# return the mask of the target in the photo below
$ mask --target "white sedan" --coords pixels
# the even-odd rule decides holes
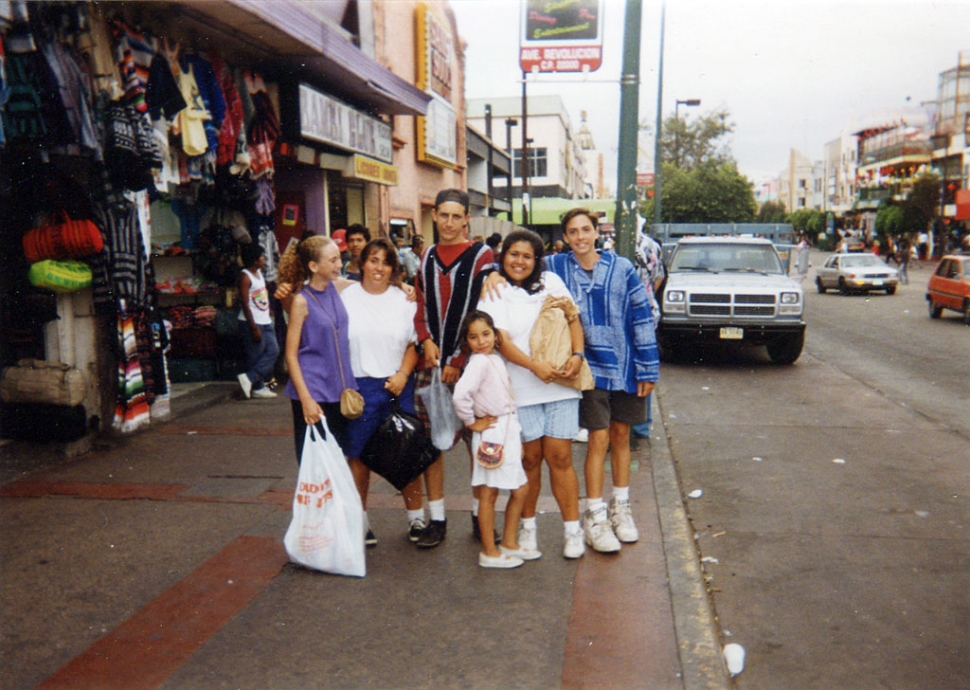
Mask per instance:
[[[895,294],[898,282],[898,270],[887,265],[881,258],[873,254],[852,254],[840,253],[829,257],[825,264],[816,271],[816,285],[818,292],[823,294],[829,289],[838,289],[842,295],[857,292],[867,293],[872,290],[883,291],[888,295]]]

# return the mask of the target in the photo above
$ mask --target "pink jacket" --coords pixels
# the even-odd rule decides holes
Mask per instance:
[[[474,424],[476,417],[498,416],[512,412],[516,408],[511,392],[511,384],[504,360],[497,354],[486,355],[472,354],[462,375],[455,387],[453,394],[453,403],[458,417],[467,425]]]

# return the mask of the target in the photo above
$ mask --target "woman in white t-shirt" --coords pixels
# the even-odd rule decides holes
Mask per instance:
[[[499,351],[509,362],[508,367],[522,431],[523,465],[529,480],[529,492],[523,509],[518,538],[520,548],[537,550],[536,508],[541,487],[541,465],[544,457],[549,467],[552,489],[563,516],[565,536],[564,558],[580,558],[585,550],[579,519],[579,483],[572,461],[572,439],[578,432],[580,391],[552,381],[556,375],[572,380],[578,375],[584,356],[583,330],[578,317],[569,325],[573,354],[561,371],[547,362],[531,359],[529,338],[547,296],[564,297],[572,301],[569,290],[557,275],[543,271],[543,242],[535,232],[517,229],[507,236],[502,245],[500,273],[507,283],[498,286],[498,298],[488,297],[479,302],[478,309],[490,314],[504,339]]]
[[[418,360],[415,345],[414,317],[416,305],[399,286],[400,266],[396,250],[391,242],[384,238],[377,238],[367,244],[360,254],[361,282],[350,285],[340,295],[349,316],[349,337],[352,369],[360,391],[365,401],[364,412],[359,418],[348,421],[348,446],[343,449],[348,458],[365,510],[371,472],[360,460],[361,452],[372,435],[393,409],[392,399],[396,397],[402,411],[414,414],[414,378],[412,374]],[[415,542],[425,524],[422,500],[420,476],[402,491],[408,512],[409,538]],[[376,545],[377,539],[368,525],[365,543],[369,546]]]

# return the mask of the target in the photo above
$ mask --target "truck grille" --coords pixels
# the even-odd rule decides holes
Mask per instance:
[[[729,294],[718,294],[694,293],[689,296],[689,313],[696,316],[749,317],[773,317],[775,313],[776,296],[771,294],[738,294],[733,296]]]

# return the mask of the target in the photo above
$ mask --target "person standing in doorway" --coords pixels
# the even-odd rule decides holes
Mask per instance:
[[[470,216],[468,195],[459,189],[446,189],[437,194],[432,215],[438,234],[438,242],[427,249],[423,256],[416,277],[417,311],[415,317],[415,327],[422,354],[416,381],[416,389],[429,386],[434,368],[441,367],[441,381],[452,386],[458,381],[466,358],[462,351],[459,330],[465,315],[476,308],[486,268],[494,262],[493,252],[484,244],[471,242],[467,237]],[[419,548],[435,548],[445,538],[447,526],[444,503],[444,458],[441,454],[425,473],[430,521],[416,543]],[[430,431],[428,414],[420,395],[415,397],[416,412]],[[472,519],[474,533],[479,539],[477,498]],[[473,492],[477,497],[481,490],[476,488]]]
[[[346,229],[345,238],[347,248],[350,254],[350,258],[344,265],[341,272],[342,276],[350,280],[357,281],[361,281],[361,270],[360,257],[363,249],[371,239],[370,231],[364,226],[360,224],[352,224]]]

